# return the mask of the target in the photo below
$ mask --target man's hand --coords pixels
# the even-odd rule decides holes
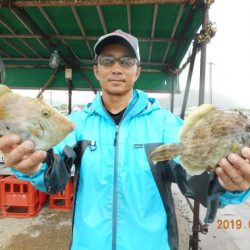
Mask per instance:
[[[223,188],[224,188],[229,191],[242,191],[246,190],[250,188],[250,148],[244,147],[246,148],[243,148],[241,153],[242,157],[236,154],[230,154],[225,160],[225,158],[220,161],[218,166],[215,171],[219,178],[219,181]]]
[[[28,140],[21,143],[21,138],[17,135],[13,134],[9,134],[9,135],[2,136],[0,139],[0,151],[1,151],[3,155],[3,159],[5,167],[11,167],[26,174],[30,175],[36,172],[40,169],[42,161],[43,161],[46,156],[46,151],[38,150],[34,152],[33,149],[34,151],[35,146],[33,142]]]

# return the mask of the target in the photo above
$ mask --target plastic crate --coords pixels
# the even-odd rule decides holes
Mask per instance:
[[[40,212],[41,206],[41,192],[34,188],[29,182],[17,179],[15,176],[9,176],[0,180],[0,190],[1,204],[0,204],[2,215],[6,217],[32,217],[36,215]]]
[[[39,198],[41,207],[46,201],[47,199],[47,194],[43,192],[39,192]]]
[[[0,211],[1,211],[2,197],[1,192],[0,195]],[[1,175],[0,173],[0,180],[2,180],[2,179],[7,177],[7,175]],[[1,185],[0,187],[1,189]]]
[[[72,176],[66,185],[64,190],[55,194],[51,194],[49,199],[50,199],[49,209],[66,210],[70,210],[72,209],[73,197],[73,178]]]
[[[0,173],[0,180],[9,176],[10,175],[1,175]]]

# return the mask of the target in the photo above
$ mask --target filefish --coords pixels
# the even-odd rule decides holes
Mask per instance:
[[[41,98],[36,98],[28,97],[12,92],[6,85],[0,84],[0,136],[8,134],[16,134],[20,136],[22,141],[29,140],[33,141],[35,145],[35,150],[48,150],[58,143],[72,131],[74,130],[74,124],[68,120],[66,116],[48,104]]]
[[[184,124],[180,130],[179,135],[179,144],[165,144],[158,147],[151,153],[149,157],[153,162],[157,162],[171,159],[178,156],[182,165],[190,175],[198,175],[207,170],[213,170],[218,164],[221,159],[228,156],[231,153],[241,154],[241,149],[245,146],[250,147],[250,121],[248,117],[240,112],[226,111],[221,110],[210,104],[203,104],[189,114],[189,116],[184,120]]]

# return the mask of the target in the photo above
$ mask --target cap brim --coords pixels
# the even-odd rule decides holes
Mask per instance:
[[[134,57],[138,59],[134,50],[134,49],[130,43],[123,37],[115,35],[114,35],[107,37],[100,41],[96,44],[94,50],[96,55],[99,55],[101,53],[102,49],[108,45],[113,44],[121,44],[129,48]]]

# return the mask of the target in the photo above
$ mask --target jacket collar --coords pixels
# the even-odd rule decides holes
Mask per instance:
[[[124,114],[125,117],[126,115],[126,118],[135,116],[147,113],[160,108],[159,105],[158,101],[153,98],[148,98],[148,96],[145,92],[138,90],[135,89],[133,92],[133,96],[129,103],[129,104]],[[108,115],[103,105],[100,92],[97,92],[97,93],[92,103],[87,104],[87,105],[84,110],[85,112],[92,113],[97,113],[102,116],[106,116]]]

